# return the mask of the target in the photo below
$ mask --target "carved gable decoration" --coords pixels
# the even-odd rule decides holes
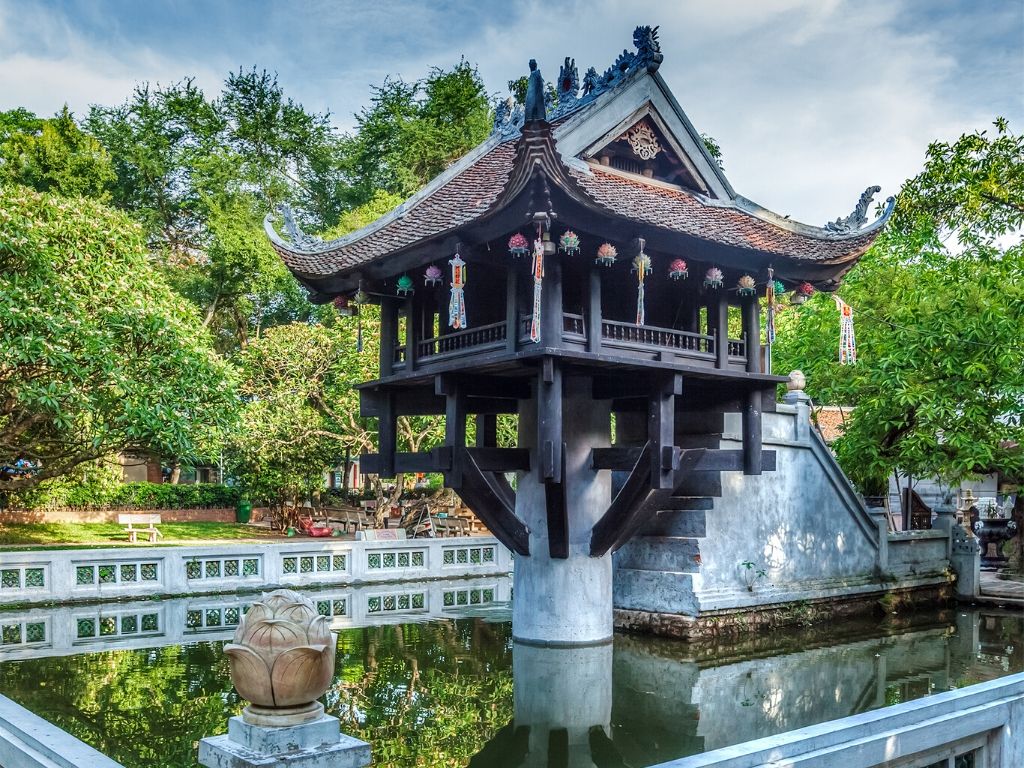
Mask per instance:
[[[635,125],[622,135],[619,139],[627,142],[638,157],[643,160],[652,160],[662,149],[654,130],[645,120]]]
[[[671,140],[653,114],[643,114],[624,130],[620,129],[584,155],[587,158],[619,171],[657,180],[702,192],[706,191],[706,186],[696,173],[693,164],[678,148],[678,144]]]

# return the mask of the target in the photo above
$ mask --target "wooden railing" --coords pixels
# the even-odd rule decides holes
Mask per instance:
[[[586,336],[586,328],[583,314],[563,313],[563,335],[570,337],[577,337],[585,340]]]
[[[746,343],[745,339],[734,339],[730,338],[728,341],[728,355],[732,357],[746,357]]]
[[[479,347],[495,347],[503,344],[506,338],[506,325],[504,321],[472,328],[433,338],[421,340],[417,344],[417,358],[421,359],[456,353],[472,349],[477,352]]]
[[[604,319],[601,325],[602,339],[623,345],[634,345],[699,353],[714,354],[715,346],[713,336],[684,331],[624,323]]]

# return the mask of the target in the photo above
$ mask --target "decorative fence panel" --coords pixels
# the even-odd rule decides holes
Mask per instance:
[[[309,586],[421,580],[506,573],[512,570],[510,553],[491,536],[399,541],[358,541],[342,540],[236,544],[217,546],[162,547],[130,546],[98,550],[59,550],[20,552],[0,552],[0,605],[66,602],[256,590],[277,586]]]

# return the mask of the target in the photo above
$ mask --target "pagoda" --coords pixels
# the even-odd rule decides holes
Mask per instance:
[[[633,42],[603,74],[589,69],[580,80],[574,60],[564,59],[552,99],[533,60],[524,104],[499,103],[491,136],[393,211],[359,231],[325,242],[303,232],[285,208],[283,237],[268,215],[265,229],[276,251],[315,302],[377,303],[381,312],[379,378],[360,385],[362,416],[378,418],[378,454],[363,456],[361,470],[390,478],[398,472],[438,472],[502,543],[516,553],[513,634],[526,642],[561,644],[600,642],[612,636],[612,552],[624,545],[653,515],[684,500],[689,476],[731,470],[753,475],[775,469],[774,453],[762,448],[762,412],[775,410],[777,384],[761,336],[766,303],[834,289],[882,229],[894,206],[891,197],[879,219],[868,224],[867,210],[877,186],[864,192],[852,214],[819,227],[795,223],[738,195],[658,72],[662,57],[656,28],[637,27]],[[680,437],[708,414],[741,413],[742,450],[706,448]],[[402,415],[444,415],[445,444],[421,453],[398,452],[396,421]],[[501,413],[518,415],[518,446],[497,446],[497,418]],[[467,443],[467,424],[475,419],[475,440]]]

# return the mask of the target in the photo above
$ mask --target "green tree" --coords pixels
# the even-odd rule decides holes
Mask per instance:
[[[424,81],[407,82],[399,78],[387,78],[374,92],[371,105],[357,114],[357,132],[343,144],[344,164],[352,185],[350,202],[354,205],[366,204],[379,189],[405,198],[440,173],[450,164],[486,138],[491,128],[492,115],[486,91],[477,70],[462,60],[449,71],[434,67]]]
[[[142,231],[125,216],[91,200],[36,193],[22,187],[0,186],[0,461],[28,459],[40,468],[29,477],[0,479],[0,488],[7,490],[31,487],[46,479],[61,476],[82,463],[125,451],[189,458],[198,455],[206,430],[230,422],[236,403],[230,368],[214,354],[195,314],[179,300],[149,262]]]
[[[1024,223],[1024,141],[1000,119],[993,136],[983,132],[966,135],[954,142],[931,144],[923,171],[905,184],[891,224],[846,280],[840,293],[855,310],[859,362],[854,367],[837,364],[838,316],[829,296],[816,296],[797,312],[786,312],[781,319],[777,357],[780,371],[800,367],[808,373],[808,391],[818,402],[851,405],[856,408],[835,448],[845,470],[869,494],[882,487],[893,471],[954,481],[977,472],[1019,472],[1024,385],[1024,251],[1020,233]]]
[[[39,119],[24,109],[18,109],[0,114],[0,183],[22,184],[40,191],[75,196],[86,196],[102,200],[107,198],[115,177],[110,158],[100,142],[82,131],[66,106],[52,119]]]

